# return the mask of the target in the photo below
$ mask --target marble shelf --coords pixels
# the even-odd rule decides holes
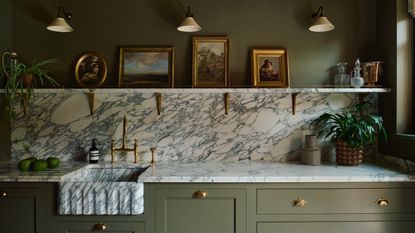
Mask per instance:
[[[246,93],[269,93],[282,94],[305,93],[387,93],[391,92],[391,88],[372,87],[352,88],[314,87],[305,87],[303,88],[168,88],[164,89],[156,88],[101,88],[97,89],[77,88],[61,88],[35,89],[35,93],[77,93],[92,92],[96,94],[105,93],[160,93],[165,94],[198,93]],[[0,89],[0,93],[4,93],[4,89]]]

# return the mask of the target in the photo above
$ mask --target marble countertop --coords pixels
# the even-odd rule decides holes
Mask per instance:
[[[138,182],[151,183],[242,183],[305,182],[415,182],[415,173],[409,173],[371,164],[365,164],[355,167],[338,166],[334,164],[326,164],[319,166],[308,166],[297,163],[287,163],[252,161],[230,162],[204,161],[191,162],[175,161],[158,162],[155,166],[151,166],[138,178]],[[59,168],[46,170],[41,172],[20,172],[17,167],[17,162],[4,162],[0,164],[0,182],[58,182],[72,173],[82,168],[86,167],[89,163],[75,162],[62,162]],[[126,164],[118,163],[115,165],[119,167],[128,166],[126,167],[137,166],[144,167],[149,165],[148,163],[138,164]],[[115,166],[110,164],[104,164],[103,167],[110,167]]]
[[[169,161],[158,163],[154,166],[148,168],[139,178],[138,182],[153,183],[189,183],[193,182],[198,183],[261,183],[284,182],[415,182],[415,174],[409,174],[370,164],[364,164],[354,167],[338,166],[334,164],[328,164],[320,166],[308,166],[297,163],[285,163],[256,161],[236,162],[216,162],[212,161],[182,162]]]

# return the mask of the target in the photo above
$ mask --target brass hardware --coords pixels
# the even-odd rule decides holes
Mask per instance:
[[[230,94],[228,93],[224,93],[224,101],[225,111],[225,115],[228,115],[229,111],[229,100]]]
[[[300,93],[293,93],[291,94],[292,100],[292,115],[295,115],[296,113],[296,103],[297,95]]]
[[[161,113],[162,97],[162,94],[160,93],[155,93],[156,97],[157,109],[157,113],[160,117]]]
[[[205,191],[200,190],[195,192],[194,192],[192,197],[196,199],[202,199],[207,197],[208,193]]]
[[[90,112],[91,117],[94,113],[95,99],[95,94],[92,92],[85,92],[85,93],[87,96],[89,101],[90,111]]]
[[[383,198],[380,198],[376,200],[376,204],[379,206],[383,206],[385,207],[389,205],[389,201],[387,199]]]
[[[156,163],[156,153],[157,149],[156,147],[152,147],[150,148],[152,155],[151,162],[149,162],[153,165],[157,164]]]
[[[26,93],[24,93],[23,96],[22,100],[23,104],[23,111],[25,117],[27,114],[27,113],[29,106],[29,98],[30,96]]]
[[[304,207],[307,203],[304,199],[300,198],[298,198],[294,200],[291,202],[291,205],[294,207]]]
[[[7,195],[8,194],[4,191],[1,191],[0,193],[0,197],[6,197]]]
[[[107,228],[108,227],[104,224],[102,223],[98,223],[94,225],[93,230],[96,231],[105,231]]]
[[[127,135],[127,119],[126,114],[123,119],[123,130],[122,147],[120,148],[115,148],[114,141],[114,139],[111,139],[111,163],[114,163],[114,155],[116,151],[127,152],[135,151],[134,152],[134,163],[137,163],[138,151],[137,140],[134,140],[134,148],[128,148],[126,147]]]

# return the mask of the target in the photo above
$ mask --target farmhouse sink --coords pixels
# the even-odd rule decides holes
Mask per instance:
[[[115,165],[109,164],[90,165],[64,176],[59,183],[59,198],[58,213],[62,215],[134,215],[144,213],[143,183],[137,181],[138,178],[148,167],[140,167],[124,164],[119,164]]]

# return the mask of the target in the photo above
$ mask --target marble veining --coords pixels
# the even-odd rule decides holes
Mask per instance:
[[[151,157],[150,147],[157,147],[158,161],[202,161],[206,160],[227,161],[259,160],[284,162],[298,159],[303,143],[304,136],[310,132],[310,122],[324,112],[335,112],[344,107],[350,107],[358,101],[358,93],[314,93],[298,91],[296,115],[292,115],[291,90],[263,90],[243,93],[235,92],[230,94],[230,102],[229,115],[225,115],[223,92],[207,92],[203,90],[180,93],[167,90],[163,95],[161,116],[157,115],[155,95],[151,92],[137,92],[132,89],[120,92],[116,90],[107,92],[97,90],[94,115],[90,117],[88,100],[84,93],[65,91],[55,93],[47,92],[39,92],[30,107],[30,113],[25,117],[20,111],[11,125],[12,159],[16,161],[29,154],[36,157],[58,156],[63,160],[80,161],[84,160],[93,138],[97,138],[103,161],[110,161],[110,139],[115,138],[117,147],[121,145],[122,131],[122,119],[125,114],[128,118],[128,145],[132,146],[134,138],[138,140],[140,160],[149,162]],[[116,161],[133,161],[133,155],[116,153]],[[376,112],[377,94],[372,94],[366,97],[371,102],[371,108]],[[320,92],[319,88],[313,91]]]
[[[302,182],[415,182],[415,171],[410,172],[393,170],[376,164],[363,164],[355,167],[339,166],[332,164],[325,164],[321,166],[309,166],[296,163],[286,163],[255,161],[228,162],[214,161],[184,162],[186,161],[172,161],[159,163],[155,166],[150,168],[139,177],[138,181],[146,183],[231,183],[240,183],[295,182],[293,183]]]

